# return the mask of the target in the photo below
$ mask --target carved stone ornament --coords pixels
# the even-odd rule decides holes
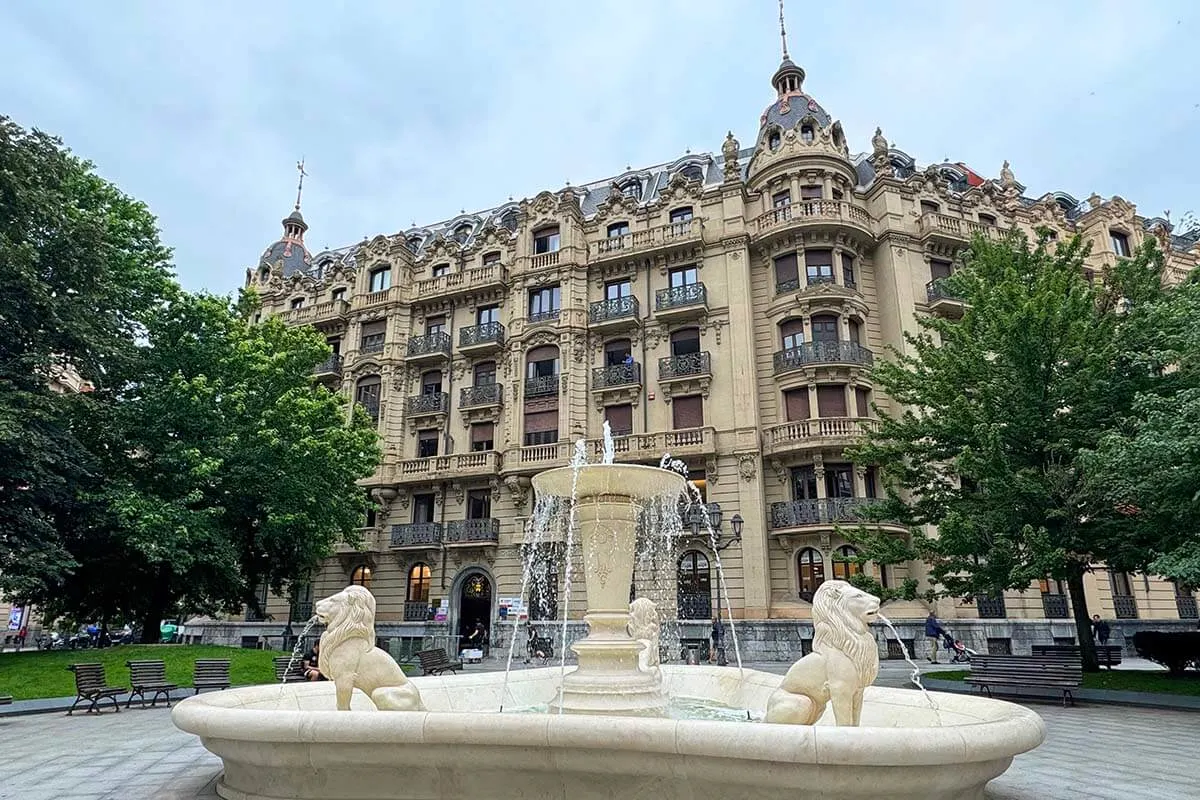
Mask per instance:
[[[757,457],[753,454],[748,453],[738,455],[738,461],[739,473],[742,479],[748,482],[753,481],[756,475],[757,465]]]
[[[1004,160],[1002,166],[1000,173],[1000,186],[1006,189],[1015,186],[1016,182],[1015,176],[1008,160]]]
[[[723,169],[723,177],[726,182],[731,182],[739,180],[741,176],[741,171],[739,161],[740,144],[730,130],[722,146],[722,154],[724,162]]]
[[[872,138],[873,154],[878,157],[882,156],[886,158],[889,148],[889,143],[882,133],[881,127],[877,127],[874,135]]]
[[[518,509],[524,508],[528,499],[531,485],[528,478],[521,476],[509,476],[504,479],[505,484],[509,489],[511,494],[513,505]]]

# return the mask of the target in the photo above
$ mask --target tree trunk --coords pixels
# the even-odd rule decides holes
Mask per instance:
[[[1067,579],[1068,590],[1070,597],[1072,612],[1076,628],[1076,637],[1080,647],[1083,672],[1099,672],[1099,667],[1086,600],[1083,581],[1084,571],[1080,569],[1072,572]]]
[[[170,589],[169,585],[170,575],[169,566],[165,564],[160,566],[158,578],[147,607],[143,613],[142,619],[141,644],[155,644],[159,642],[161,637],[160,628],[162,620],[166,613],[170,598]]]

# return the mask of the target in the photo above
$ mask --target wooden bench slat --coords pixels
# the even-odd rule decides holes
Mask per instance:
[[[127,692],[127,688],[108,685],[103,665],[99,663],[71,664],[66,668],[74,673],[77,696],[67,715],[71,715],[78,705],[82,702],[91,702],[86,713],[99,712],[98,702],[103,699],[109,699],[113,704],[114,710],[119,713],[120,709],[116,696]]]
[[[993,655],[980,655],[973,659],[971,673],[964,682],[982,688],[990,695],[992,687],[1024,686],[1057,688],[1063,690],[1063,703],[1074,702],[1073,690],[1082,684],[1082,666],[1079,658],[1068,655],[1055,654],[1032,656]]]
[[[149,706],[153,709],[161,696],[165,700],[166,706],[170,706],[170,691],[177,689],[177,685],[167,681],[165,671],[165,663],[160,660],[136,660],[125,662],[130,672],[131,692],[126,704],[126,709],[130,707],[135,696],[140,697],[142,707],[145,708],[147,692],[153,695]]]
[[[450,661],[444,648],[435,648],[418,652],[417,656],[424,675],[436,675],[447,671],[456,672],[463,666],[461,661]]]
[[[304,681],[305,678],[302,659],[296,658],[293,663],[291,655],[284,657],[277,657],[273,659],[275,676],[277,681],[284,683]],[[289,671],[289,663],[292,665]]]
[[[198,694],[202,689],[216,689],[220,690],[227,689],[231,686],[230,673],[230,659],[198,659],[194,662],[193,675],[193,683],[194,693]]]

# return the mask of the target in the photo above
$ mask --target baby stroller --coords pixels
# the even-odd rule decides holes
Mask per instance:
[[[947,652],[951,654],[950,663],[970,663],[971,657],[977,653],[966,646],[959,640],[956,640],[950,633],[943,631],[942,636],[944,648]]]

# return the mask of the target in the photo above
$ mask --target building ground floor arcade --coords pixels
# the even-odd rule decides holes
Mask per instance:
[[[544,577],[522,596],[526,527],[534,506],[529,478],[536,466],[528,472],[474,476],[448,473],[443,479],[402,482],[373,491],[381,506],[354,545],[343,545],[292,598],[264,595],[265,618],[201,622],[204,641],[278,647],[311,617],[313,601],[355,582],[369,587],[377,599],[377,634],[394,652],[432,644],[453,650],[476,623],[484,624],[491,648],[507,648],[515,633],[522,648],[527,634],[514,625],[514,615],[528,613],[536,628],[559,627],[565,607],[570,639],[582,634],[587,594],[575,552],[570,589],[562,584],[566,559],[564,542],[544,542],[533,561]],[[821,582],[862,570],[886,586],[898,586],[911,577],[924,589],[926,570],[920,562],[885,567],[857,561],[854,546],[839,535],[839,525],[853,523],[855,509],[877,495],[875,471],[839,459],[836,449],[788,461],[737,452],[737,433],[722,437],[710,430],[694,437],[712,452],[680,453],[703,495],[719,549],[718,553],[697,509],[684,511],[684,530],[670,552],[657,553],[654,565],[641,564],[632,590],[657,602],[664,617],[680,621],[670,634],[706,653],[714,615],[734,618],[745,660],[790,660],[811,636],[809,599]],[[938,601],[933,609],[946,626],[976,651],[1028,652],[1031,644],[1075,639],[1070,603],[1064,586],[1048,581],[1002,597]],[[1118,643],[1138,629],[1197,627],[1196,594],[1151,576],[1110,573],[1100,565],[1085,579],[1089,612],[1109,620]],[[921,601],[892,601],[882,609],[906,638],[924,648],[921,625],[931,606]],[[895,645],[889,646],[880,633],[880,654],[899,655]]]

